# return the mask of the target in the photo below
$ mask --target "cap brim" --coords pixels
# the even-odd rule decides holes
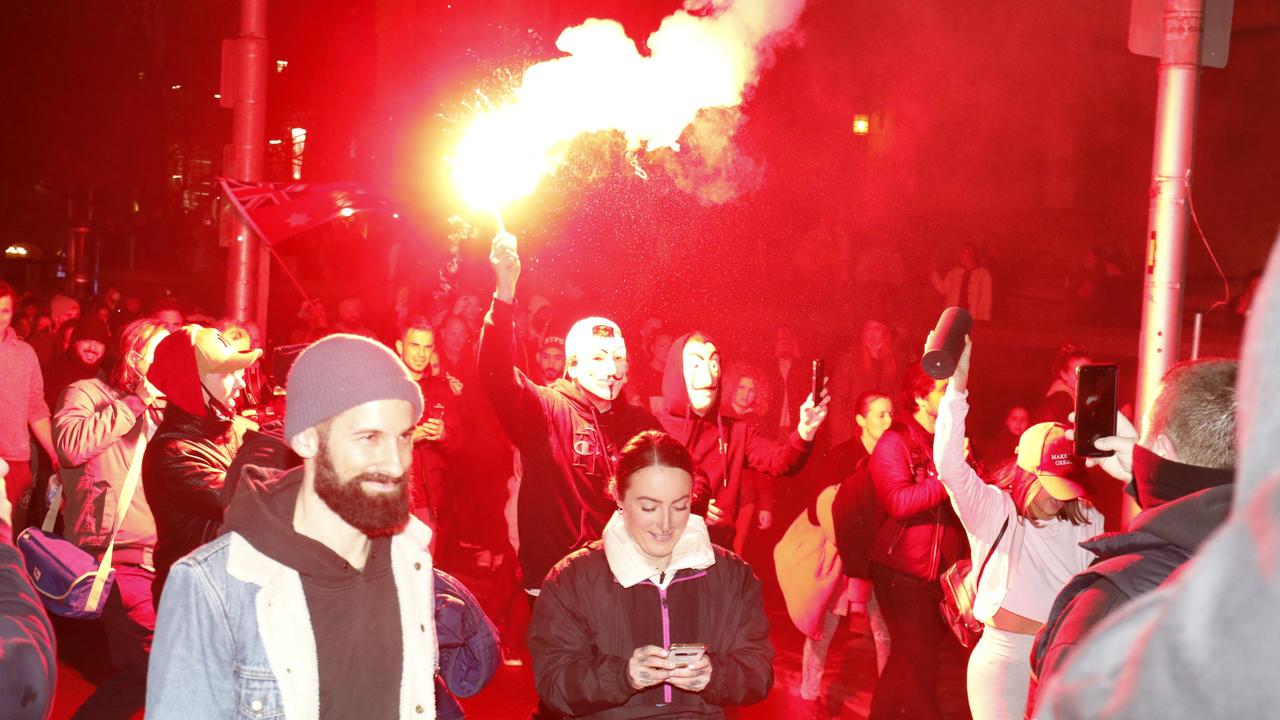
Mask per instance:
[[[1087,476],[1070,478],[1046,473],[1035,473],[1041,485],[1050,496],[1057,500],[1064,502],[1086,496],[1091,492]]]
[[[203,374],[223,374],[235,372],[247,368],[260,358],[263,351],[259,348],[241,353],[234,353],[226,357],[222,361],[202,370]]]

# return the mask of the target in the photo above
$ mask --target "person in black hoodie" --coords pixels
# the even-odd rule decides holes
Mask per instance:
[[[1130,483],[1126,488],[1142,509],[1126,532],[1103,534],[1081,545],[1099,557],[1089,569],[1075,576],[1056,598],[1049,619],[1037,637],[1031,655],[1032,675],[1026,714],[1032,718],[1041,681],[1054,675],[1066,662],[1087,633],[1130,600],[1152,591],[1193,556],[1203,542],[1226,520],[1231,506],[1235,460],[1237,362],[1224,359],[1206,359],[1177,364],[1167,372],[1150,412],[1143,437],[1139,440],[1128,421],[1118,416],[1119,436],[1098,439],[1097,447],[1115,451],[1114,456],[1096,462],[1116,478]]]
[[[800,407],[798,424],[785,443],[778,443],[760,434],[754,425],[719,412],[721,364],[718,346],[706,333],[695,331],[676,340],[669,349],[663,377],[663,393],[667,410],[659,417],[663,428],[688,448],[695,462],[694,508],[706,508],[705,516],[717,544],[731,548],[735,529],[733,521],[738,509],[744,469],[748,467],[772,475],[793,475],[803,468],[812,450],[813,438],[826,417],[829,398],[824,397],[817,405],[811,396]]]
[[[479,381],[505,433],[519,451],[523,474],[517,505],[517,521],[520,544],[518,551],[526,594],[536,597],[548,572],[570,551],[598,538],[615,507],[606,485],[616,466],[618,449],[639,432],[660,427],[649,412],[618,399],[627,376],[627,353],[620,329],[610,320],[593,317],[578,321],[565,336],[566,378],[544,387],[534,382],[515,366],[515,342],[513,304],[521,266],[514,236],[502,232],[493,239],[490,260],[497,278],[497,287],[482,330],[478,362]]]
[[[54,358],[44,370],[46,400],[52,412],[57,412],[59,398],[68,385],[76,381],[96,377],[104,361],[107,347],[112,343],[107,325],[94,316],[87,316],[73,321],[74,327],[71,336],[71,346],[66,353]]]
[[[254,423],[234,414],[235,397],[244,386],[243,371],[260,357],[261,350],[237,352],[213,329],[191,324],[165,338],[158,346],[147,378],[167,399],[165,415],[144,452],[141,482],[156,522],[157,542],[154,557],[156,572],[153,596],[159,599],[170,565],[189,552],[215,537],[223,521],[222,491],[227,470],[249,429],[257,429]]]

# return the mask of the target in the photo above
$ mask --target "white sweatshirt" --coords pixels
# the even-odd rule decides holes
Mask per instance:
[[[1089,507],[1086,525],[1076,525],[1060,521],[1051,521],[1038,528],[1028,519],[1019,514],[1010,495],[999,488],[985,483],[964,460],[965,420],[968,412],[967,391],[957,392],[949,386],[940,403],[934,439],[934,459],[940,479],[949,494],[953,508],[966,530],[970,545],[975,577],[1006,519],[1010,520],[1009,527],[987,565],[975,597],[974,615],[981,623],[989,620],[1003,604],[1012,586],[1018,584],[1016,595],[1018,609],[1010,611],[1044,623],[1060,587],[1048,577],[1029,577],[1019,582],[1019,571],[1029,552],[1037,556],[1027,567],[1053,567],[1066,558],[1072,573],[1085,570],[1093,556],[1078,544],[1103,532],[1103,517],[1094,509]],[[1028,544],[1028,533],[1036,533],[1040,536]]]

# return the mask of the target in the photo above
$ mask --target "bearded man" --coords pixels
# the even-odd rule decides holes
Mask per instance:
[[[277,471],[264,483],[247,472],[227,512],[224,534],[174,564],[161,600],[147,688],[148,718],[226,717],[248,712],[257,717],[322,718],[435,717],[433,678],[436,664],[432,560],[427,549],[432,531],[409,513],[413,430],[424,409],[421,391],[399,359],[379,343],[354,335],[330,335],[300,353],[288,377],[284,437],[304,464],[287,472]]]
[[[569,551],[598,538],[617,505],[606,489],[621,447],[639,431],[660,428],[653,415],[618,398],[628,376],[627,350],[618,324],[602,317],[590,317],[577,321],[565,336],[565,376],[544,387],[515,367],[514,298],[521,265],[514,236],[503,232],[493,239],[490,260],[497,278],[497,288],[482,331],[478,363],[480,384],[507,436],[519,451],[523,472],[517,503],[518,551],[526,593],[536,598],[547,574]]]

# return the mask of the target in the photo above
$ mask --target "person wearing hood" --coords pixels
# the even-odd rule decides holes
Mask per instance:
[[[59,399],[63,391],[73,382],[96,377],[102,367],[107,347],[112,341],[106,324],[92,314],[72,321],[73,326],[68,352],[53,359],[44,371],[46,400],[52,412],[57,412]]]
[[[565,336],[566,376],[545,387],[531,380],[515,366],[515,336],[513,324],[513,304],[521,266],[514,236],[502,232],[493,239],[490,258],[497,279],[494,297],[482,330],[478,361],[478,380],[506,435],[519,451],[523,472],[517,503],[518,551],[525,592],[536,598],[548,571],[570,551],[598,538],[614,508],[606,487],[617,463],[617,450],[640,431],[660,428],[649,412],[620,400],[619,395],[627,378],[627,350],[619,326],[606,318],[590,317],[576,322]]]
[[[1032,650],[1032,681],[1028,698],[1028,716],[1034,716],[1038,686],[1059,671],[1088,632],[1132,599],[1153,591],[1196,553],[1205,540],[1225,521],[1230,508],[1235,460],[1237,362],[1226,358],[1182,362],[1168,370],[1148,415],[1141,438],[1123,416],[1117,416],[1119,435],[1096,440],[1097,448],[1116,453],[1096,463],[1114,477],[1130,484],[1126,488],[1142,509],[1125,533],[1103,534],[1082,545],[1098,557],[1088,570],[1077,575],[1057,597],[1049,620],[1038,636]]]
[[[1160,587],[1129,602],[1090,632],[1060,669],[1042,683],[1034,718],[1156,717],[1164,718],[1271,717],[1280,703],[1280,686],[1275,680],[1280,624],[1275,608],[1280,605],[1280,477],[1280,412],[1276,412],[1275,398],[1280,397],[1280,245],[1273,245],[1268,266],[1245,329],[1236,386],[1236,446],[1238,454],[1230,508],[1225,520]],[[1133,470],[1137,477],[1140,451],[1135,449]]]
[[[183,556],[216,536],[223,520],[222,493],[226,472],[249,429],[256,429],[256,424],[235,414],[235,397],[244,387],[244,370],[258,359],[262,351],[235,352],[215,329],[190,324],[167,336],[157,347],[147,378],[167,399],[166,413],[145,451],[142,472],[142,487],[156,522],[157,540],[154,559],[156,574],[154,595],[159,598],[170,566]]]
[[[360,336],[339,333],[315,342],[299,355],[288,375],[284,438],[304,464],[286,472],[248,467],[227,513],[224,533],[174,564],[160,604],[147,688],[148,718],[228,717],[351,718],[436,718],[434,677],[439,657],[435,622],[436,598],[428,527],[411,514],[412,433],[423,407],[422,393],[398,358],[381,344]]]
[[[756,703],[766,697],[773,683],[773,647],[761,597],[761,584],[747,564],[731,552],[712,545],[704,520],[691,512],[694,463],[689,451],[676,439],[659,431],[646,431],[631,439],[621,451],[611,489],[617,505],[599,539],[564,558],[546,579],[530,625],[529,636],[537,693],[543,703],[558,712],[577,718],[725,718],[724,706]],[[677,655],[680,644],[701,646],[689,656]]]
[[[704,332],[696,331],[675,340],[669,349],[663,377],[663,393],[667,410],[658,418],[665,431],[683,443],[691,452],[695,466],[694,507],[705,507],[705,519],[719,545],[731,546],[735,529],[733,523],[740,501],[745,467],[776,476],[794,475],[803,468],[812,450],[814,436],[826,417],[829,398],[817,399],[810,397],[800,406],[799,421],[785,443],[778,443],[759,433],[754,425],[720,412],[721,360],[718,345]]]

